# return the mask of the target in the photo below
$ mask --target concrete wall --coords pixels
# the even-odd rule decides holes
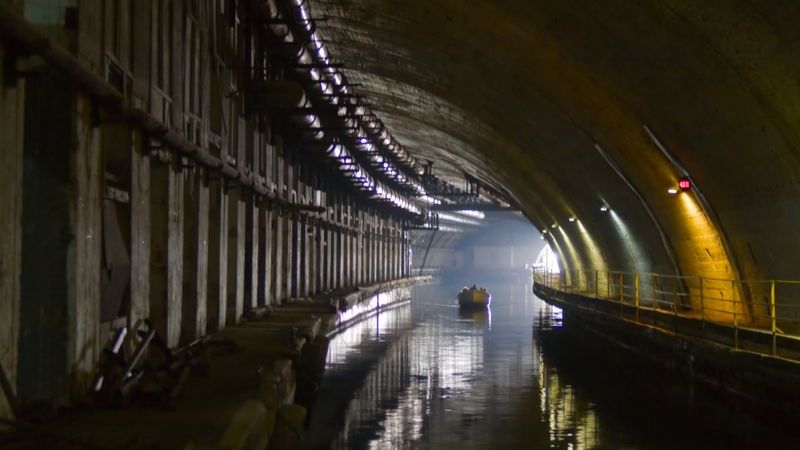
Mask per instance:
[[[0,170],[5,183],[0,196],[0,336],[0,362],[20,391],[23,404],[53,408],[84,397],[112,332],[121,325],[141,330],[147,318],[170,347],[185,344],[203,335],[237,323],[249,308],[292,301],[292,297],[313,295],[324,290],[402,277],[390,264],[405,250],[401,219],[387,209],[375,209],[356,200],[358,194],[337,190],[335,174],[307,164],[309,150],[301,146],[284,147],[268,115],[246,114],[247,80],[243,73],[226,67],[233,61],[243,61],[246,35],[240,21],[232,28],[218,1],[179,2],[85,0],[47,5],[35,10],[38,17],[65,17],[67,7],[78,7],[78,30],[59,22],[48,24],[47,33],[97,75],[126,94],[128,103],[146,110],[164,125],[242,172],[263,178],[283,206],[191,163],[159,142],[100,107],[57,71],[36,59],[19,60],[26,70],[38,73],[29,79],[7,80],[3,77],[14,70],[0,70]],[[103,289],[108,269],[103,239],[117,239],[124,248],[128,297],[106,317]],[[113,198],[120,230],[105,229],[103,204]],[[326,207],[323,214],[300,211],[285,202]],[[0,399],[0,416],[10,415],[5,399]],[[0,57],[9,50],[0,45]],[[24,90],[33,81],[35,91]]]
[[[21,251],[22,174],[24,99],[24,80],[9,80],[5,78],[7,71],[0,71],[0,121],[3,125],[0,129],[0,171],[0,179],[4,179],[4,188],[0,190],[0,205],[3,205],[3,212],[0,216],[0,363],[14,385],[16,381],[19,322]],[[9,406],[4,396],[0,395],[0,417],[9,417],[10,413]],[[0,41],[0,60],[5,60],[6,50]]]

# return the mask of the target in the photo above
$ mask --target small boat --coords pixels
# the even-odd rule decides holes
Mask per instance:
[[[485,288],[479,288],[474,285],[470,288],[464,287],[458,295],[459,306],[463,308],[481,308],[488,307],[491,302],[491,294],[488,293]]]

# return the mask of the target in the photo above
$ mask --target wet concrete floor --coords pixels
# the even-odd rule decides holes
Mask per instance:
[[[463,314],[454,301],[459,286],[432,284],[413,288],[412,301],[358,323],[331,338],[326,372],[318,401],[302,446],[307,449],[330,448],[374,449],[392,448],[495,449],[547,448],[566,449],[603,448],[796,448],[800,434],[788,425],[774,425],[782,419],[750,411],[746,405],[698,387],[683,377],[633,359],[630,354],[578,329],[556,309],[531,294],[529,285],[514,282],[488,286],[494,298],[490,310]]]

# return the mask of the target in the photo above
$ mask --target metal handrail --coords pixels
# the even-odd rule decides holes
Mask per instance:
[[[693,319],[702,322],[702,337],[720,344],[731,346],[735,349],[800,361],[800,280],[740,280],[652,273],[603,270],[564,270],[559,273],[550,272],[542,268],[532,268],[532,278],[534,282],[559,292],[577,294],[587,298],[619,304],[618,315],[633,314],[635,321],[640,322],[640,312],[645,311],[656,321],[654,314],[668,314],[676,318]],[[760,335],[771,334],[771,344],[766,351],[763,345],[741,339],[743,333],[758,340],[754,333]],[[778,347],[779,340],[788,347]],[[741,298],[745,291],[746,299]],[[732,342],[726,341],[731,336]]]

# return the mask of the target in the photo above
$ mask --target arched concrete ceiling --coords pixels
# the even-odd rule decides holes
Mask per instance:
[[[335,56],[398,140],[417,156],[433,160],[439,173],[457,175],[462,168],[510,191],[537,227],[560,224],[548,235],[567,266],[653,271],[734,278],[738,270],[743,278],[797,277],[799,244],[793,233],[800,211],[798,204],[800,93],[800,1],[592,0],[320,0],[311,2],[313,15],[330,17],[318,26]],[[706,202],[693,193],[671,197],[665,193],[681,174],[642,129],[646,123],[688,171]],[[644,203],[594,148],[597,142],[616,163]],[[599,212],[602,203],[610,205],[613,215]],[[566,221],[576,215],[578,223]]]

